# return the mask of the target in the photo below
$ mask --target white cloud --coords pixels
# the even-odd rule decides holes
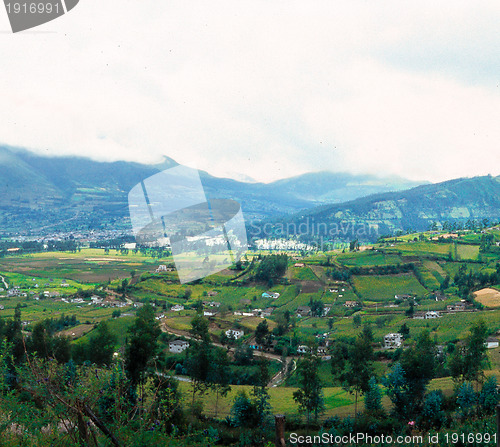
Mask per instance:
[[[100,159],[121,159],[151,162],[166,154],[182,163],[220,175],[237,172],[265,181],[313,170],[332,170],[396,174],[415,179],[440,180],[464,175],[499,174],[498,121],[500,98],[494,66],[490,61],[500,43],[496,27],[500,14],[497,2],[457,2],[423,3],[402,9],[399,2],[295,2],[180,2],[84,0],[65,16],[38,29],[54,33],[0,34],[0,141],[53,154],[78,154]],[[0,29],[9,29],[5,17],[0,14]]]

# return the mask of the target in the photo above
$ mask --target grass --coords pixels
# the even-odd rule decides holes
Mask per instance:
[[[377,302],[386,302],[393,301],[396,294],[415,294],[419,296],[424,296],[428,291],[418,282],[413,273],[408,274],[391,275],[377,276],[354,276],[353,281],[354,285],[363,298],[363,300],[367,300]]]
[[[144,272],[149,272],[155,269],[158,264],[171,262],[173,259],[156,260],[148,256],[144,256],[139,253],[135,254],[131,252],[127,255],[115,254],[104,255],[104,249],[82,249],[81,252],[74,253],[66,252],[48,252],[17,256],[11,256],[0,258],[0,271],[5,271],[23,274],[35,277],[46,278],[62,278],[69,279],[83,283],[104,283],[109,280],[118,278],[122,279],[130,277],[132,269],[139,275]]]
[[[443,266],[443,268],[452,279],[458,271],[461,265],[465,264],[467,268],[467,272],[472,271],[473,273],[477,273],[482,270],[487,266],[481,263],[453,262],[446,262]]]
[[[354,407],[354,397],[339,387],[327,387],[323,389],[326,409],[324,417],[328,417],[336,415],[348,415],[353,413]],[[293,393],[298,389],[294,387],[277,387],[268,389],[270,397],[271,410],[273,414],[279,413],[289,415],[298,415],[297,405],[293,398]],[[223,418],[230,415],[230,410],[236,397],[239,392],[244,392],[250,396],[253,387],[246,385],[231,385],[231,391],[224,397],[219,397],[218,410],[218,417]],[[215,415],[216,396],[214,392],[210,391],[199,399],[203,404],[203,412],[211,416]],[[184,382],[179,382],[179,388],[181,392],[183,404],[188,408],[191,403],[192,396],[191,389],[191,384]]]
[[[307,281],[317,281],[318,279],[317,277],[309,267],[301,267],[303,268],[292,267],[292,277],[294,280]]]
[[[188,316],[176,316],[168,317],[162,320],[165,325],[174,330],[185,331],[189,331],[191,328],[191,321],[194,315],[195,314]]]
[[[295,299],[280,307],[280,310],[288,310],[292,311],[296,309],[300,306],[304,306],[309,305],[310,300],[322,300],[323,295],[320,291],[315,293],[302,293],[295,297]]]
[[[322,421],[329,417],[338,416],[342,417],[353,416],[355,397],[339,386],[327,386],[323,388],[325,408],[325,412],[321,417]],[[293,394],[298,388],[289,386],[283,387],[267,388],[270,396],[271,413],[276,414],[284,414],[290,417],[299,416],[297,403],[293,400]],[[217,416],[222,419],[230,415],[231,408],[238,393],[243,392],[250,396],[253,388],[247,385],[232,385],[229,393],[223,397],[219,396]],[[451,377],[432,379],[428,386],[428,391],[441,389],[446,396],[452,396],[454,388],[454,383]],[[196,400],[202,403],[204,414],[214,417],[216,412],[216,395],[212,390],[201,396],[197,396]],[[190,383],[184,382],[179,382],[179,388],[183,405],[188,409],[192,400],[192,389]],[[392,404],[387,396],[383,394],[382,404],[386,411],[390,410]],[[358,411],[364,411],[364,400],[361,396],[358,400]],[[328,365],[321,365],[320,370],[326,369]],[[382,393],[386,393],[383,386]],[[320,372],[321,377],[324,372]]]
[[[443,282],[447,275],[445,271],[441,266],[441,265],[434,261],[430,260],[424,260],[423,262],[423,266],[434,276],[439,283],[440,284]]]
[[[107,321],[108,323],[108,327],[111,333],[116,336],[117,340],[116,346],[117,348],[125,344],[125,339],[128,333],[128,330],[132,325],[135,319],[135,316],[123,316],[118,318],[114,318]],[[88,341],[91,336],[92,338],[92,330],[86,330],[84,335],[83,335],[74,343],[80,343],[86,341]],[[75,332],[72,327],[69,331]],[[82,325],[86,328],[89,326]],[[74,329],[78,330],[78,326]]]
[[[389,251],[399,251],[403,254],[407,256],[409,255],[447,258],[452,251],[452,244],[448,243],[415,242],[406,242],[404,243],[398,243],[393,247],[389,247],[384,250]]]
[[[480,249],[479,245],[473,245],[457,244],[457,253],[458,259],[463,260],[477,260],[479,256],[479,249]]]
[[[280,296],[280,297],[275,300],[273,304],[277,306],[281,306],[285,305],[289,303],[295,299],[299,293],[299,286],[295,285],[293,285],[286,287],[286,288]]]
[[[418,266],[416,267],[419,273],[424,286],[429,290],[435,290],[439,289],[440,285],[440,283],[434,274],[423,266]]]
[[[371,266],[392,265],[396,265],[402,262],[400,255],[394,254],[387,254],[371,250],[364,250],[366,251],[358,252],[341,254],[337,257],[337,261],[342,264],[348,266]]]

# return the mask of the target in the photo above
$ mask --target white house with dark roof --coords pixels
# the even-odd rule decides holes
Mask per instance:
[[[190,346],[189,342],[188,342],[184,340],[176,340],[169,342],[169,351],[173,353],[181,353],[185,350]]]

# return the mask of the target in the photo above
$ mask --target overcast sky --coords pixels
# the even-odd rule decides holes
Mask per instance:
[[[27,32],[12,34],[5,12],[0,10],[0,143],[26,147],[45,154],[78,154],[101,160],[159,161],[163,155],[219,176],[247,176],[263,182],[311,171],[326,170],[401,176],[412,179],[438,181],[458,177],[500,173],[500,2],[494,1],[290,1],[82,0],[65,16]]]

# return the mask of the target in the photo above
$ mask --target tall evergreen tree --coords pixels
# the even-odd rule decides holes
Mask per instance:
[[[305,413],[308,424],[313,414],[315,421],[318,417],[325,410],[322,386],[318,371],[320,360],[317,356],[309,355],[298,362],[297,369],[297,373],[299,376],[299,389],[293,393],[293,399],[299,404],[299,412]]]
[[[161,332],[158,322],[155,318],[154,309],[148,303],[137,311],[137,316],[133,324],[129,330],[128,342],[125,349],[125,368],[132,384],[137,384],[141,382],[145,379],[145,372],[148,364],[156,354],[157,344],[157,339]]]

